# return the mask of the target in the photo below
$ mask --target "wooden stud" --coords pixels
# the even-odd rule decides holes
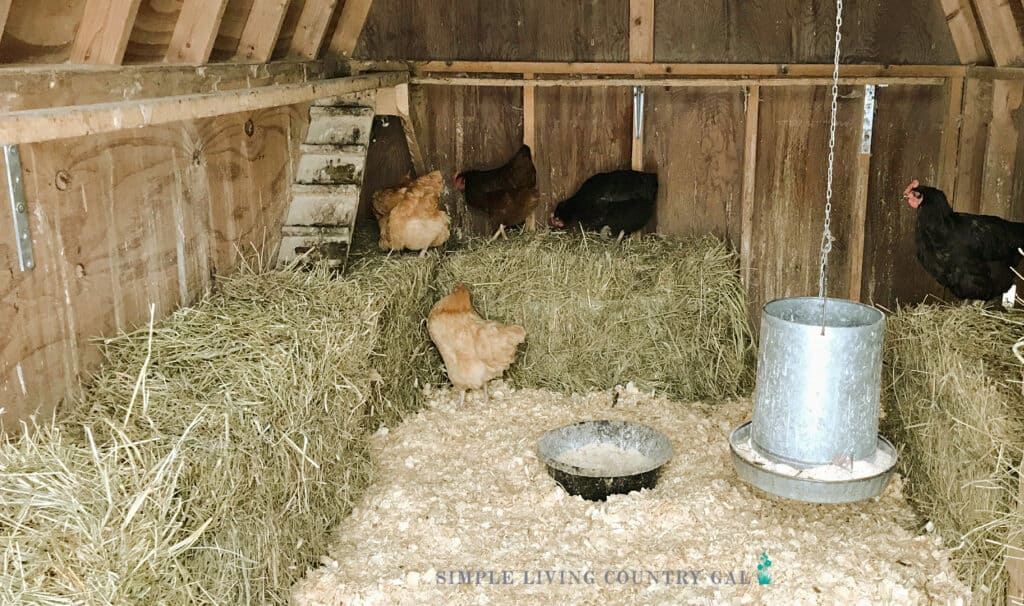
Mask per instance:
[[[941,0],[942,8],[961,63],[966,64],[985,63],[990,60],[970,0]]]
[[[531,153],[536,154],[536,128],[535,123],[536,117],[535,90],[534,86],[524,85],[522,90],[523,110],[523,143],[531,148]],[[529,215],[526,221],[525,226],[528,231],[535,231],[538,223],[536,213]],[[523,80],[531,80],[534,78],[533,74],[523,73]]]
[[[629,58],[631,62],[649,63],[654,61],[654,52],[655,0],[630,0]]]
[[[122,61],[140,4],[140,0],[88,0],[85,5],[83,18],[71,49],[70,61],[74,63],[117,65]]]
[[[943,140],[940,158],[940,164],[939,187],[949,195],[951,200],[955,200],[957,164],[964,94],[965,78],[950,78],[947,88],[947,110],[943,126]]]
[[[995,62],[996,66],[1019,65],[1024,61],[1024,44],[1012,9],[1009,0],[976,0],[975,4]]]
[[[351,56],[355,48],[371,8],[372,0],[345,0],[341,13],[338,25],[333,35],[330,45],[330,50],[333,54],[347,57]]]
[[[984,173],[982,181],[980,213],[1006,216],[1011,206],[1013,178],[1018,148],[1018,134],[1012,115],[1024,105],[1024,81],[1010,81],[996,80],[993,85],[992,116],[985,153]]]
[[[236,58],[241,61],[257,63],[266,63],[271,59],[288,7],[290,0],[256,0],[252,7],[240,37]]]
[[[205,64],[209,59],[227,3],[227,0],[184,0],[166,55],[166,62],[197,65]]]
[[[433,61],[404,63],[364,61],[352,61],[353,69],[369,70],[406,69],[411,66],[417,74],[436,73],[493,73],[513,74],[532,73],[538,76],[549,74],[584,75],[650,75],[692,77],[726,77],[745,78],[768,77],[832,77],[832,64],[756,64],[698,63],[568,62],[476,61]],[[948,65],[887,65],[851,64],[841,66],[842,75],[850,77],[909,77],[942,78],[966,74],[967,67]]]
[[[634,95],[634,113],[631,117],[633,124],[633,131],[631,141],[631,168],[636,171],[643,171],[644,165],[644,123],[637,124],[635,114],[637,110],[636,105],[636,98]]]
[[[862,288],[867,209],[870,177],[871,171],[871,153],[859,153],[856,166],[853,204],[851,212],[850,253],[850,271],[849,300],[860,301]]]
[[[10,10],[13,0],[0,0],[0,37],[5,29],[7,19],[9,15]]]
[[[759,110],[760,100],[760,87],[755,85],[750,87],[746,101],[746,118],[744,144],[743,175],[741,198],[741,280],[749,292],[752,266],[752,245],[755,189],[756,178]]]
[[[408,75],[399,71],[301,83],[269,86],[213,93],[59,108],[13,112],[0,116],[0,140],[8,144],[18,144],[68,138],[216,116],[308,102],[318,99],[344,95],[365,90],[395,87],[408,81]]]
[[[291,40],[288,55],[295,58],[314,59],[318,57],[327,33],[328,28],[338,0],[305,0],[295,31]]]

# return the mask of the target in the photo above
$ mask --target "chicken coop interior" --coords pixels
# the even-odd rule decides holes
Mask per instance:
[[[0,0],[0,198],[0,604],[121,604],[943,604],[1024,606],[1024,300],[1017,298],[1024,245],[1024,4],[1018,0],[765,1],[573,0]]]

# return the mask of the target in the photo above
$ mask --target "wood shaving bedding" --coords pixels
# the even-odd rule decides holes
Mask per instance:
[[[534,389],[514,390],[496,381],[489,404],[475,395],[459,408],[457,391],[432,391],[428,407],[390,431],[383,429],[372,440],[379,463],[378,481],[339,529],[325,566],[311,572],[294,588],[293,603],[300,606],[394,604],[684,604],[730,603],[749,604],[961,604],[969,599],[969,591],[957,578],[938,536],[917,533],[921,523],[901,494],[902,481],[897,475],[879,498],[848,505],[814,505],[774,498],[742,482],[733,471],[727,440],[730,431],[750,416],[749,398],[710,405],[699,403],[682,404],[627,388],[572,396]],[[547,430],[572,422],[602,418],[642,422],[665,432],[676,450],[655,489],[594,502],[567,495],[547,474],[535,451],[538,438]],[[758,584],[757,565],[769,559],[770,584]]]

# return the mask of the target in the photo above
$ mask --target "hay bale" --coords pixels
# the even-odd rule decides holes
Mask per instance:
[[[1024,400],[1021,393],[1021,369],[1011,350],[1021,331],[1019,314],[992,313],[976,305],[942,306],[922,305],[894,313],[887,321],[883,431],[895,438],[901,448],[900,471],[907,479],[907,492],[920,511],[932,521],[948,545],[958,546],[954,554],[961,577],[973,585],[976,604],[1003,604],[1006,587],[1004,563],[1005,545],[1024,529],[1024,510],[1018,502],[1020,467],[1024,452]]]
[[[308,272],[241,273],[226,279],[217,294],[190,308],[180,309],[151,332],[145,329],[111,339],[104,345],[108,363],[94,381],[84,404],[70,414],[69,422],[90,424],[106,418],[123,429],[129,441],[146,444],[143,449],[162,459],[175,447],[178,480],[172,500],[163,503],[188,532],[198,533],[194,547],[173,561],[191,581],[196,598],[188,603],[241,604],[286,602],[288,588],[325,549],[329,530],[345,516],[369,478],[370,466],[366,450],[370,359],[379,334],[380,298],[353,280],[335,280],[325,270]]]
[[[713,237],[676,240],[650,236],[629,238],[620,244],[594,236],[541,234],[520,236],[488,243],[478,241],[446,257],[439,273],[438,294],[448,293],[457,281],[469,284],[477,310],[487,318],[524,325],[528,335],[519,357],[506,376],[515,385],[584,392],[632,381],[647,389],[656,389],[679,399],[721,398],[746,392],[751,387],[752,349],[746,310],[745,293],[738,278],[736,254]]]

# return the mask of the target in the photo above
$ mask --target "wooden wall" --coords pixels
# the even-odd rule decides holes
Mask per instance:
[[[210,287],[212,275],[229,271],[237,262],[239,251],[247,253],[278,240],[297,150],[306,129],[307,107],[294,106],[108,135],[20,146],[37,267],[33,271],[19,272],[10,219],[0,221],[0,323],[6,334],[0,345],[0,398],[4,418],[23,417],[40,405],[44,413],[77,390],[77,378],[91,369],[100,357],[92,339],[148,323],[150,303],[155,304],[158,318],[195,300]],[[252,120],[252,136],[246,135],[245,124]]]

